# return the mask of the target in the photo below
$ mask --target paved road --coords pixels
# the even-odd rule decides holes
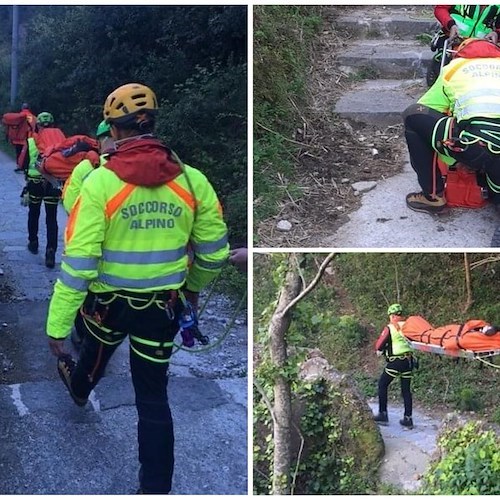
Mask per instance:
[[[49,270],[44,266],[43,255],[33,256],[26,249],[26,229],[27,209],[19,205],[19,194],[24,184],[23,177],[13,171],[14,163],[0,152],[0,167],[2,174],[0,228],[0,314],[0,494],[131,494],[137,490],[136,411],[128,367],[128,348],[125,343],[117,351],[103,379],[92,395],[90,404],[83,408],[74,406],[57,375],[54,359],[47,349],[44,327],[48,301],[59,269]],[[172,364],[169,391],[176,433],[176,463],[173,494],[247,494],[247,328],[245,318],[239,318],[236,326],[221,347],[203,354],[177,353]],[[223,334],[229,313],[227,301],[219,296],[210,306],[200,327],[214,339]],[[43,218],[41,218],[40,249],[45,247]],[[61,208],[59,220],[62,229],[66,218]],[[56,258],[59,263],[62,249],[62,241]]]

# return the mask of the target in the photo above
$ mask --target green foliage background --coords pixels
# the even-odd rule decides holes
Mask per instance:
[[[254,6],[254,188],[254,215],[257,221],[274,214],[277,209],[279,198],[286,195],[278,180],[278,174],[282,174],[293,183],[287,187],[298,197],[301,189],[293,185],[294,169],[299,146],[291,141],[298,126],[303,126],[299,111],[306,98],[305,83],[313,40],[322,22],[320,6],[296,5]]]
[[[93,133],[102,116],[102,106],[107,95],[121,84],[137,81],[151,87],[157,95],[161,108],[156,132],[185,162],[201,169],[214,185],[221,198],[230,229],[230,241],[236,245],[246,244],[247,168],[247,6],[118,6],[20,6],[21,35],[20,52],[20,92],[15,111],[23,101],[29,102],[33,112],[51,111],[59,125],[69,135],[76,133]],[[0,6],[0,105],[3,112],[9,111],[11,6]]]

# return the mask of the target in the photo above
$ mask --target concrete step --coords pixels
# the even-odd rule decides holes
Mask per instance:
[[[364,76],[390,78],[420,78],[424,77],[433,54],[429,47],[412,41],[391,41],[389,44],[387,40],[357,40],[348,44],[338,57],[338,62],[341,70],[349,74],[361,72]]]
[[[437,30],[439,26],[430,9],[423,12],[421,6],[419,11],[414,8],[417,6],[405,6],[395,7],[374,6],[367,14],[365,11],[361,12],[355,10],[337,18],[335,22],[338,29],[346,31],[350,35],[357,38],[370,38],[377,39],[381,38],[412,39],[416,40],[418,35],[427,34],[433,35]]]
[[[360,83],[350,92],[345,94],[337,101],[334,112],[340,116],[354,122],[375,125],[384,127],[402,123],[401,113],[411,104],[415,102],[425,92],[426,88],[424,80],[393,80],[371,80]]]

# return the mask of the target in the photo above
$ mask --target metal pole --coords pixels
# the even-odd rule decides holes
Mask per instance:
[[[17,95],[18,77],[18,28],[19,24],[18,7],[17,5],[13,5],[12,18],[12,38],[11,61],[11,79],[10,100],[10,104],[13,108]]]

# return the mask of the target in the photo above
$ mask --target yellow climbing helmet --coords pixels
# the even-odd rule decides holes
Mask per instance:
[[[144,85],[136,83],[130,83],[121,86],[113,91],[107,98],[105,102],[103,112],[104,120],[108,123],[115,123],[119,124],[132,123],[140,124],[151,121],[151,117],[155,115],[158,109],[158,103],[155,93],[148,87]]]

